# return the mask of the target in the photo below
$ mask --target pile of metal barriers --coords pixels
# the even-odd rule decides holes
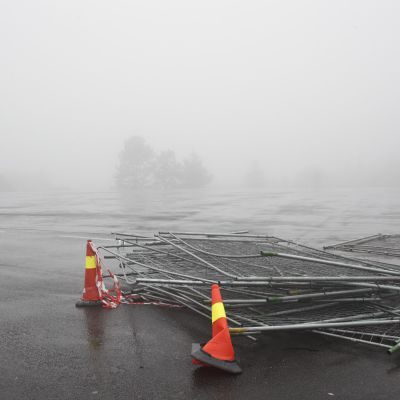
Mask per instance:
[[[276,331],[308,330],[320,335],[324,335],[385,348],[391,353],[400,348],[400,267],[393,264],[349,257],[317,249],[277,237],[262,235],[252,235],[245,232],[228,233],[160,232],[152,237],[122,233],[115,234],[116,244],[98,247],[102,262],[115,272],[135,296],[144,301],[182,305],[210,320],[210,285],[219,283],[231,334],[244,335],[255,341],[258,334]]]

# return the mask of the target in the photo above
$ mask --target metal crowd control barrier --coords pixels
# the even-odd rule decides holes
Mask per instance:
[[[377,235],[369,236],[324,247],[324,249],[329,250],[338,250],[351,252],[366,253],[371,254],[388,256],[395,257],[400,257],[400,235],[387,235],[379,234]]]
[[[231,333],[254,338],[254,334],[275,331],[307,330],[323,335],[384,347],[393,352],[399,347],[400,333],[400,269],[394,265],[366,260],[357,260],[320,250],[276,237],[243,233],[158,232],[153,238],[132,234],[115,234],[116,245],[98,247],[105,262],[119,271],[119,275],[136,295],[147,301],[160,301],[183,305],[209,319],[210,315],[210,286],[216,282],[220,285]]]

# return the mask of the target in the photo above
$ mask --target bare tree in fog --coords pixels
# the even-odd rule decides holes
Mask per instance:
[[[208,184],[212,180],[212,176],[203,165],[202,161],[199,156],[194,153],[179,163],[173,150],[162,151],[159,155],[151,148],[141,136],[133,136],[126,140],[122,151],[119,158],[119,164],[117,169],[116,180],[117,187],[121,189],[132,189],[148,187],[156,187],[165,189],[176,188],[191,188],[202,187]]]

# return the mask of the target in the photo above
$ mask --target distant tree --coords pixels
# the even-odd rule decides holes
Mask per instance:
[[[154,150],[145,142],[144,138],[138,136],[134,136],[127,139],[124,144],[124,147],[119,157],[119,164],[116,176],[116,181],[119,188],[126,189],[132,189],[152,186],[154,181],[153,174],[153,168],[155,156]]]
[[[175,154],[172,150],[164,151],[157,155],[141,136],[133,136],[126,140],[122,151],[119,157],[119,163],[116,175],[116,184],[121,189],[133,189],[147,187],[174,188],[191,188],[204,186],[210,182],[212,177],[204,167],[200,158],[195,154],[193,154],[181,162],[177,161]]]
[[[182,170],[182,166],[176,159],[175,153],[171,150],[167,150],[160,153],[156,158],[154,162],[154,183],[157,187],[168,188],[175,188],[181,185],[180,184]]]
[[[266,178],[265,174],[263,170],[260,166],[258,162],[254,162],[245,174],[244,177],[243,182],[244,180],[244,185],[250,187],[260,187],[264,186],[266,182]]]
[[[324,181],[325,177],[324,176],[324,171],[320,167],[314,166],[309,166],[311,167],[304,168],[298,171],[297,172],[295,177],[296,181],[296,186],[314,189],[323,186]]]
[[[12,186],[6,178],[3,177],[5,176],[0,175],[0,191],[4,191],[11,190],[12,188]]]
[[[198,155],[193,152],[190,156],[183,160],[182,170],[181,177],[181,186],[187,188],[202,187],[210,183],[212,179],[212,175],[207,171]]]

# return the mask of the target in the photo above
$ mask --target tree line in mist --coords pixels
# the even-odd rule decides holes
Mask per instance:
[[[194,188],[203,187],[211,182],[212,178],[211,174],[204,166],[200,157],[194,153],[191,154],[182,160],[178,160],[174,151],[170,150],[162,151],[158,153],[140,136],[132,136],[125,141],[123,149],[119,157],[119,162],[115,179],[116,185],[119,189],[130,190],[140,188],[161,188],[165,189],[178,188]]]
[[[200,156],[194,153],[179,158],[173,150],[164,150],[158,151],[141,136],[133,136],[121,143],[119,157],[117,153],[111,160],[109,174],[97,187],[84,181],[80,176],[68,171],[68,164],[64,164],[65,176],[52,175],[45,169],[35,169],[27,166],[17,169],[0,170],[0,191],[33,191],[60,190],[90,190],[94,189],[107,191],[111,189],[128,190],[147,188],[174,189],[201,188],[212,183],[214,187],[241,188],[248,190],[257,189],[291,188],[310,189],[344,187],[354,188],[372,186],[400,187],[400,172],[398,161],[393,159],[346,163],[338,163],[333,166],[313,165],[313,160],[308,160],[308,167],[306,163],[290,167],[292,160],[283,157],[280,164],[270,162],[267,157],[262,164],[256,160],[239,159],[233,164],[225,166],[224,153],[221,148],[221,168],[217,165],[212,168],[204,162]]]

